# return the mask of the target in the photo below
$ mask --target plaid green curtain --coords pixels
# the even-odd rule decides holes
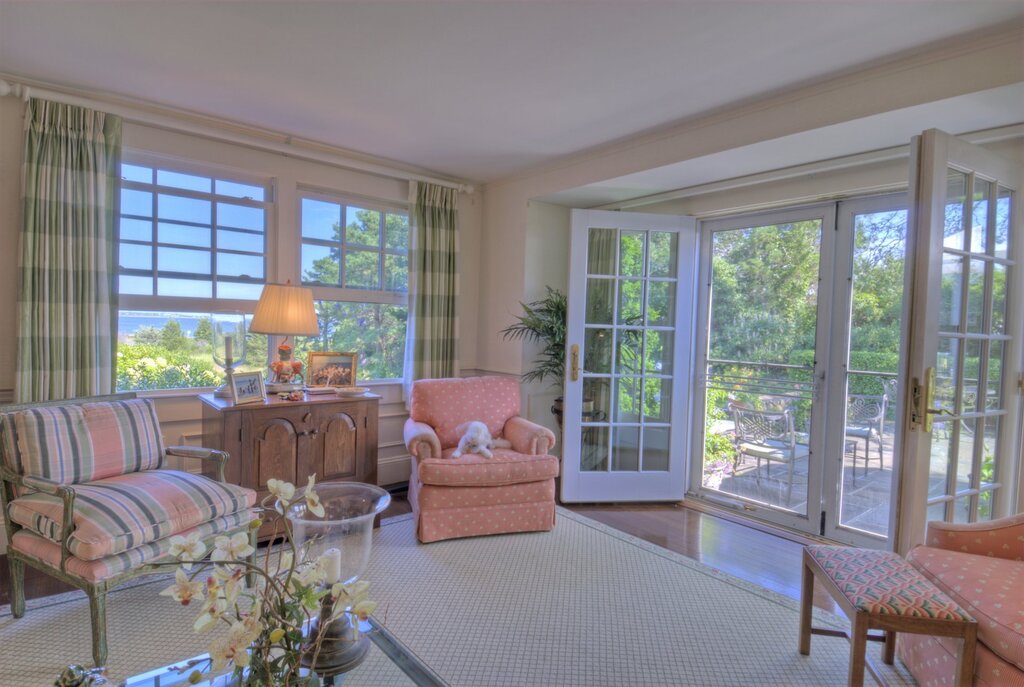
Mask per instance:
[[[27,111],[24,161],[23,220],[21,239],[16,396],[18,402],[33,402],[109,393],[114,388],[117,313],[116,264],[117,193],[121,143],[121,118],[71,105],[31,98]]]
[[[409,314],[404,372],[407,390],[415,379],[450,377],[458,375],[456,341],[458,323],[456,301],[458,293],[457,258],[458,254],[457,205],[458,193],[456,189],[420,182],[411,182],[410,195],[411,200],[410,217],[411,232]]]

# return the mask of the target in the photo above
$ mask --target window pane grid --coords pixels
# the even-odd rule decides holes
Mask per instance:
[[[408,287],[408,216],[367,202],[352,203],[305,194],[300,196],[302,237],[301,279],[303,283],[372,292],[405,293]]]
[[[122,194],[122,222],[127,232],[120,244],[128,250],[119,260],[123,293],[164,297],[218,300],[218,282],[249,287],[264,283],[266,276],[266,239],[268,203],[252,196],[267,197],[269,185],[263,187],[210,174],[129,164],[122,167]],[[255,301],[259,294],[257,289],[247,288],[241,291],[235,288],[225,297]],[[149,246],[150,256],[145,260],[138,250]],[[221,237],[234,242],[221,248],[217,243]],[[218,274],[218,266],[223,259],[225,274]],[[238,195],[215,193],[218,188]],[[158,300],[153,303],[154,310],[160,306]],[[212,302],[206,309],[217,309]]]

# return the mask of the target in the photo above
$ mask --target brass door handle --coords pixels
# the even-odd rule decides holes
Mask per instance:
[[[571,367],[571,376],[570,374],[571,381],[577,381],[579,377],[579,348],[578,344],[572,344],[570,349]]]

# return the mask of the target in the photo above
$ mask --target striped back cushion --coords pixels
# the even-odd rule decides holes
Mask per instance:
[[[164,447],[154,406],[148,398],[122,401],[61,405],[26,409],[6,414],[2,418],[2,448],[6,464],[26,476],[42,477],[63,484],[82,483],[133,472],[159,468],[164,454]]]

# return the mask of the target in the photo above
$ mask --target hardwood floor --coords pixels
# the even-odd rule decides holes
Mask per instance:
[[[679,504],[617,504],[613,505],[572,505],[567,507],[575,512],[758,585],[796,599],[800,596],[800,558],[803,544],[809,541],[788,533],[764,531],[741,523],[726,515],[707,513],[690,506]],[[42,573],[26,568],[26,598],[35,598],[68,591],[72,588]],[[9,573],[5,555],[0,558],[0,605],[9,603]],[[382,514],[385,518],[411,512],[404,493],[396,493],[389,508]],[[816,588],[815,605],[833,612],[838,610],[826,593]]]

